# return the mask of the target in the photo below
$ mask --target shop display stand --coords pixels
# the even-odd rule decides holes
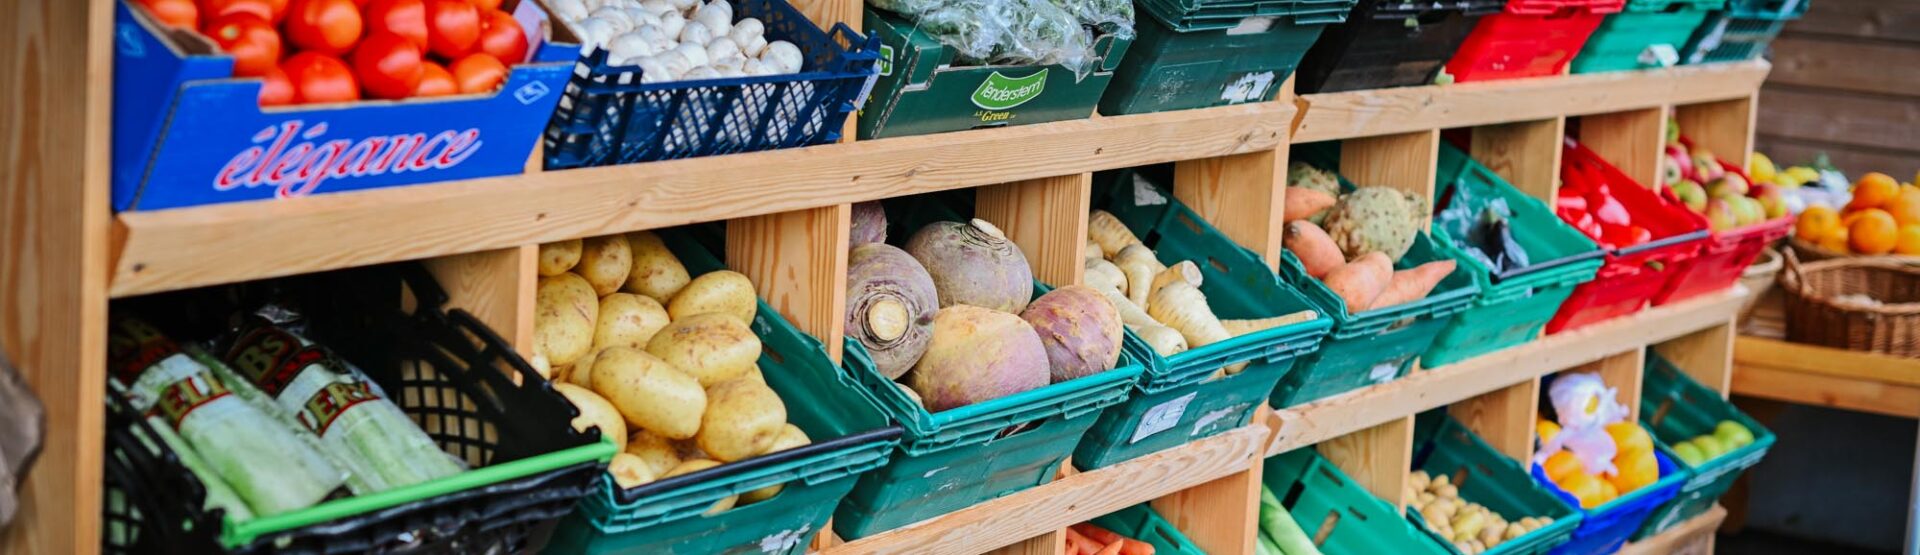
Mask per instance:
[[[109,208],[112,0],[6,0],[15,21],[12,55],[0,62],[8,84],[0,93],[8,155],[0,170],[0,340],[48,407],[48,443],[25,489],[23,514],[0,538],[0,553],[94,553],[99,546],[107,306],[113,298],[402,260],[426,259],[454,300],[520,346],[530,346],[538,243],[706,221],[728,221],[727,265],[750,276],[768,303],[840,356],[851,202],[974,187],[980,216],[998,223],[1025,251],[1042,282],[1071,283],[1080,279],[1092,171],[1176,161],[1175,196],[1272,265],[1278,264],[1289,144],[1343,139],[1340,173],[1359,182],[1431,194],[1441,129],[1474,128],[1471,153],[1522,190],[1550,201],[1557,181],[1561,138],[1576,117],[1581,141],[1635,178],[1651,184],[1660,173],[1663,121],[1673,113],[1697,142],[1730,157],[1751,152],[1755,93],[1771,67],[1760,61],[1672,69],[1297,96],[1287,87],[1276,102],[1034,125],[595,169],[541,172],[533,162],[525,175],[299,198],[114,215]],[[1630,399],[1637,398],[1643,346],[1651,346],[1723,393],[1730,382],[1735,319],[1744,291],[1737,288],[1606,322],[1303,406],[1262,413],[1247,427],[1099,470],[1064,474],[1053,483],[849,544],[825,536],[814,543],[822,553],[1062,554],[1064,526],[1145,501],[1210,554],[1253,554],[1262,457],[1313,444],[1369,490],[1395,502],[1411,462],[1412,414],[1444,405],[1490,444],[1516,458],[1528,457],[1541,376],[1568,369],[1599,369]],[[797,0],[817,22],[859,24],[859,0]],[[1717,510],[1641,545],[1678,545],[1711,533]]]

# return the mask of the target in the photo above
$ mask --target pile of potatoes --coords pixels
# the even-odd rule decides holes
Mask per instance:
[[[1448,540],[1461,553],[1468,555],[1479,555],[1502,543],[1512,540],[1552,523],[1552,517],[1528,517],[1512,522],[1482,505],[1464,500],[1459,496],[1458,487],[1445,475],[1431,476],[1425,471],[1415,471],[1410,474],[1405,494],[1407,502],[1421,514],[1430,529]]]
[[[622,489],[811,443],[807,435],[789,422],[783,401],[767,384],[757,364],[763,346],[750,327],[758,307],[753,285],[745,275],[722,269],[693,278],[657,235],[646,231],[541,245],[532,365],[581,411],[575,428],[597,427],[620,447],[608,470]],[[711,513],[773,497],[781,487],[773,486],[716,502]]]

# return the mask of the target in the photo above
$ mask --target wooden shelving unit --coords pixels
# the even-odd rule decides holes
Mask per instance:
[[[24,492],[23,515],[0,539],[3,553],[93,553],[99,549],[106,313],[111,298],[403,260],[426,260],[461,305],[525,346],[530,335],[536,247],[540,242],[708,221],[728,221],[728,265],[753,277],[763,297],[804,330],[836,349],[842,336],[849,202],[976,187],[979,212],[995,220],[1024,248],[1042,280],[1059,283],[1078,280],[1092,171],[1153,163],[1177,162],[1175,195],[1244,246],[1277,263],[1289,144],[1343,139],[1342,173],[1364,182],[1431,193],[1440,129],[1473,127],[1473,154],[1528,193],[1551,199],[1558,176],[1559,145],[1571,118],[1581,118],[1579,138],[1628,172],[1647,179],[1659,174],[1660,122],[1671,113],[1718,153],[1750,152],[1754,93],[1770,69],[1766,62],[1295,97],[1260,104],[851,143],[754,154],[516,176],[296,199],[114,215],[109,208],[112,0],[2,0],[14,17],[13,55],[0,58],[0,108],[9,148],[0,176],[0,343],[48,406],[48,442]],[[1540,376],[1569,369],[1597,369],[1636,396],[1641,348],[1652,345],[1723,387],[1732,375],[1733,317],[1743,293],[1736,290],[1635,315],[1316,403],[1267,414],[1238,430],[1101,470],[1067,474],[1052,483],[895,531],[823,549],[828,553],[1060,553],[1060,527],[1145,500],[1212,554],[1250,554],[1262,456],[1315,444],[1370,490],[1396,495],[1408,467],[1411,414],[1445,404],[1509,456],[1527,457]],[[859,0],[796,0],[817,21],[858,23]]]

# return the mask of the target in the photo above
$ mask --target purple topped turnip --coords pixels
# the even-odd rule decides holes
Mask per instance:
[[[1049,377],[1047,352],[1038,335],[1026,321],[1012,314],[968,305],[956,305],[941,309],[934,318],[933,337],[926,353],[905,377],[907,385],[921,395],[928,410],[937,412],[999,398],[1048,385]]]
[[[1087,286],[1071,285],[1054,290],[1036,299],[1021,313],[1021,317],[1034,327],[1046,350],[1052,383],[1059,383],[1112,369],[1118,363],[1123,335],[1122,320],[1114,305],[1101,293]]]
[[[940,306],[944,308],[964,304],[1015,314],[1023,310],[1031,299],[1033,275],[1028,262],[1018,246],[1006,237],[1000,229],[982,219],[973,219],[970,223],[938,222],[925,226],[911,237],[904,249],[924,266],[934,282]]]
[[[857,246],[869,243],[885,243],[887,232],[887,218],[880,201],[868,201],[868,202],[854,203],[851,210],[851,222],[850,246]]]
[[[870,354],[879,372],[889,379],[896,379],[910,370],[926,351],[932,334],[934,316],[940,307],[932,279],[918,261],[900,249],[883,243],[867,243],[852,247],[848,261],[847,308],[845,326],[847,336],[859,341]]]

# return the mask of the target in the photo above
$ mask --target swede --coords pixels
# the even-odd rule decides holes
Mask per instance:
[[[852,214],[851,219],[850,246],[857,246],[869,243],[884,243],[886,239],[887,218],[882,205],[876,201],[854,203],[851,208]]]
[[[690,282],[690,276],[683,264],[672,254],[658,235],[650,231],[642,231],[627,234],[632,256],[632,265],[627,282],[622,288],[628,292],[646,296],[662,304],[668,303],[672,297]]]
[[[908,386],[921,395],[928,410],[937,412],[998,398],[1045,386],[1049,380],[1048,360],[1045,348],[1036,332],[1025,320],[1008,313],[969,305],[955,305],[941,309],[935,316],[932,341],[927,352],[905,377]]]
[[[974,219],[970,223],[938,222],[925,226],[909,239],[904,250],[921,263],[933,280],[941,308],[965,304],[1014,314],[1022,311],[1031,299],[1033,276],[1028,262],[1021,250],[996,227],[984,220]]]
[[[752,282],[743,274],[728,270],[720,270],[701,275],[694,279],[667,304],[668,315],[675,321],[698,314],[717,313],[733,317],[745,325],[751,325],[758,308],[758,300]]]
[[[1095,374],[1111,369],[1118,363],[1124,334],[1122,322],[1115,306],[1096,290],[1086,286],[1070,285],[1049,292],[1036,299],[1021,313],[1021,317],[1031,325],[1039,336],[1047,354],[1051,381],[1057,383]]]
[[[889,379],[896,379],[910,370],[925,352],[931,339],[933,318],[940,306],[933,280],[921,264],[905,252],[886,244],[876,242],[858,245],[849,252],[845,326],[847,336],[860,342],[872,358],[878,371]]]

